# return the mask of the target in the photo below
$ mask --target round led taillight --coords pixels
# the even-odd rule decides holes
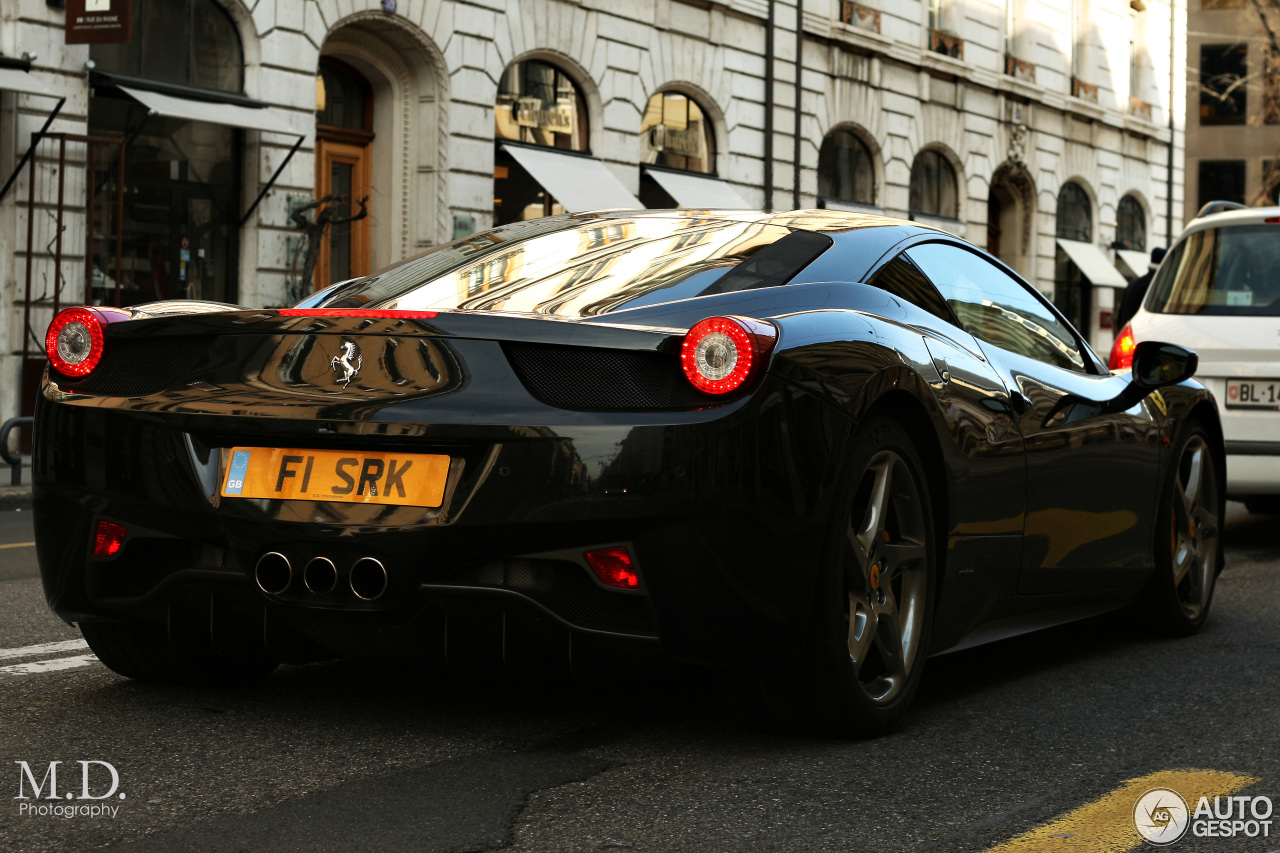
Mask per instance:
[[[776,332],[771,325],[745,318],[731,317],[713,317],[702,320],[691,329],[684,339],[681,351],[681,361],[685,375],[696,388],[707,393],[724,394],[738,389],[755,375],[776,340]]]
[[[52,368],[63,375],[76,378],[88,375],[97,365],[102,357],[104,349],[104,323],[97,315],[88,309],[78,307],[64,310],[55,317],[48,330],[45,341],[46,351]]]

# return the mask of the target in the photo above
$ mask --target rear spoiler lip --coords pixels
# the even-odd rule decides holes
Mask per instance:
[[[274,309],[245,309],[205,304],[193,313],[149,312],[146,306],[134,311],[130,320],[110,324],[110,338],[119,340],[140,337],[251,335],[350,335],[396,337],[422,337],[521,342],[643,350],[665,350],[684,336],[688,329],[632,324],[613,324],[583,319],[486,311],[438,311],[433,318],[337,316],[326,310],[323,314],[283,314]]]

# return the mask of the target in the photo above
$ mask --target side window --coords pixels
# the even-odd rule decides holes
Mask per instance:
[[[939,243],[928,243],[911,248],[906,252],[938,288],[966,330],[981,340],[1033,359],[1065,369],[1086,372],[1086,362],[1070,329],[1042,302],[1021,283],[978,255],[958,247]]]
[[[904,253],[897,256],[878,271],[869,283],[929,312],[947,323],[955,324],[956,320],[938,292],[917,265]]]

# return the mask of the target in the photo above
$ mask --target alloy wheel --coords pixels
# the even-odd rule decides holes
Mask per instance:
[[[902,456],[888,449],[873,455],[859,483],[847,533],[846,584],[847,589],[848,653],[857,683],[869,699],[878,704],[890,703],[902,690],[920,660],[928,590],[928,539],[930,532],[921,495],[921,485]]]
[[[1208,604],[1217,568],[1219,528],[1217,510],[1219,503],[1216,475],[1208,446],[1201,436],[1195,435],[1184,447],[1175,473],[1171,506],[1171,566],[1176,597],[1187,619],[1196,620]]]

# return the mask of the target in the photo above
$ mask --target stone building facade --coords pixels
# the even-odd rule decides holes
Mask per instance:
[[[576,186],[558,164],[597,170],[575,188],[695,206],[728,197],[754,208],[843,207],[932,222],[990,250],[1070,311],[1099,349],[1110,345],[1109,312],[1121,277],[1114,248],[1143,253],[1183,218],[1184,6],[1153,0],[803,0],[671,0],[155,0],[133,0],[133,45],[65,45],[63,10],[42,0],[6,0],[0,9],[0,177],[8,177],[61,98],[61,110],[0,205],[0,418],[28,407],[38,345],[24,371],[24,341],[38,341],[52,315],[55,290],[60,304],[193,297],[257,306],[283,305],[344,272],[361,273],[503,220],[559,210]],[[303,281],[302,222],[324,208],[290,215],[322,195],[346,219],[367,194],[367,216],[337,227],[325,242],[312,281]]]

